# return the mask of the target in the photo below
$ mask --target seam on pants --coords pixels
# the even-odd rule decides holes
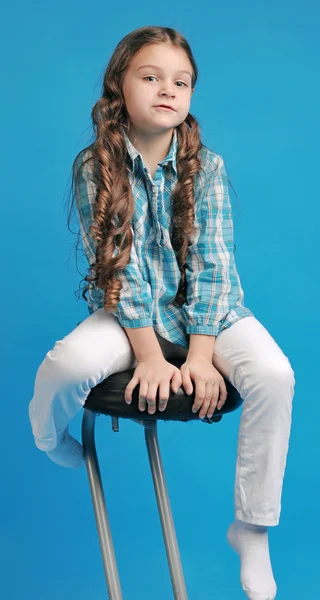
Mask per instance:
[[[242,435],[239,439],[239,446],[238,450],[239,458],[239,468],[238,483],[239,495],[241,510],[244,515],[245,513],[242,501],[242,492],[240,484],[240,479],[242,467],[242,455],[243,437],[243,433]],[[244,377],[242,368],[240,365],[234,371],[238,370],[240,374],[241,380],[243,383],[244,381]],[[244,421],[243,425],[245,425],[245,420],[246,416],[244,413]],[[243,394],[246,390],[247,391],[244,386],[243,389]],[[245,398],[243,398],[243,403],[244,405],[245,399]],[[242,407],[242,415],[243,413],[243,406]],[[238,390],[239,392],[240,394],[240,390]]]

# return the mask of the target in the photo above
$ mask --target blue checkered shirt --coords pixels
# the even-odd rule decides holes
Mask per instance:
[[[185,348],[189,347],[189,334],[203,334],[216,336],[239,319],[254,314],[243,304],[244,296],[234,258],[234,238],[232,214],[226,173],[223,158],[204,146],[200,151],[204,170],[197,175],[194,186],[195,204],[195,232],[188,249],[186,264],[186,302],[181,306],[174,302],[179,284],[180,272],[170,237],[172,214],[171,194],[177,181],[176,157],[177,153],[177,134],[175,128],[170,148],[165,160],[159,162],[153,179],[142,157],[123,130],[131,165],[129,180],[132,187],[135,208],[131,223],[133,238],[130,262],[120,275],[122,286],[119,304],[113,312],[122,327],[135,328],[151,326],[164,338]],[[93,208],[97,190],[91,168],[87,163],[80,173],[79,182],[76,188],[76,200],[83,246],[89,266],[95,262],[95,241],[88,234],[93,217]],[[103,289],[95,288],[87,291],[89,314],[103,307]],[[90,155],[90,149],[80,151],[74,166],[76,172],[81,162]]]

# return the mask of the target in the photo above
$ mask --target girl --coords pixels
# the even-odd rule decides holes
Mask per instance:
[[[73,179],[83,245],[93,275],[84,279],[90,283],[82,295],[88,303],[90,315],[50,350],[38,369],[30,409],[30,418],[36,446],[58,464],[75,469],[84,464],[82,446],[69,433],[68,424],[82,408],[91,389],[114,372],[135,368],[134,374],[126,389],[125,400],[130,403],[133,389],[139,384],[139,409],[154,414],[159,387],[159,410],[165,410],[171,388],[175,393],[182,384],[186,394],[195,390],[194,411],[199,411],[200,418],[209,417],[224,404],[226,397],[225,376],[235,386],[243,398],[236,466],[235,495],[235,519],[228,529],[227,539],[241,559],[241,584],[250,600],[272,600],[276,593],[268,546],[268,527],[279,524],[281,496],[289,440],[295,379],[289,361],[265,328],[243,304],[244,296],[234,258],[233,224],[224,159],[201,144],[198,122],[189,112],[198,72],[189,44],[176,30],[164,27],[143,27],[130,33],[117,45],[105,72],[102,95],[93,108],[92,115],[96,136],[95,142],[79,153],[73,164]],[[180,370],[170,363],[170,358],[179,353],[186,359]]]

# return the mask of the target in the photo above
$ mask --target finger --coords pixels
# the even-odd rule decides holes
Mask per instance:
[[[220,384],[220,396],[219,401],[217,405],[217,408],[220,410],[223,405],[224,405],[227,398],[227,390],[226,385],[224,380],[222,380]]]
[[[130,381],[125,390],[125,400],[129,405],[132,401],[132,392],[139,382],[139,380],[137,377],[133,377]]]
[[[195,382],[196,393],[194,403],[192,407],[192,412],[196,413],[198,411],[202,404],[204,400],[205,396],[205,381],[203,380],[197,379]]]
[[[182,379],[181,374],[179,370],[176,370],[174,374],[171,381],[171,387],[173,392],[176,393],[179,388],[182,384]]]
[[[153,383],[149,383],[147,396],[146,398],[148,406],[148,412],[149,414],[153,414],[156,410],[156,398],[158,386],[158,383],[151,382]]]
[[[144,381],[140,382],[139,396],[139,400],[138,405],[139,410],[144,411],[146,408],[147,402],[146,398],[147,398],[148,387],[148,383],[147,381]]]
[[[163,412],[166,409],[168,400],[170,393],[170,384],[167,383],[169,382],[162,382],[161,384],[160,382],[159,393],[159,411]]]
[[[193,390],[193,387],[192,382],[190,376],[190,371],[188,370],[186,370],[182,373],[181,371],[182,380],[182,384],[186,394],[191,394]]]
[[[212,396],[207,416],[209,417],[207,418],[211,418],[217,406],[217,405],[219,398],[219,390],[220,390],[219,386],[219,382],[213,384],[212,389]]]
[[[210,404],[210,398],[205,398],[203,401],[199,414],[199,418],[203,419],[206,416],[208,408],[209,408]]]
[[[214,384],[211,382],[207,382],[205,386],[205,397],[200,410],[199,417],[203,419],[206,415],[214,398]],[[217,399],[216,397],[216,401],[217,403]]]

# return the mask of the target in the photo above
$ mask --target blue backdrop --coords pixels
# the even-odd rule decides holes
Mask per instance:
[[[12,1],[3,8],[1,128],[4,137],[2,161],[2,297],[2,425],[1,439],[2,473],[0,555],[2,597],[6,600],[105,599],[107,595],[86,469],[75,472],[52,463],[34,444],[27,413],[36,372],[47,351],[88,315],[86,304],[75,296],[81,277],[75,265],[75,239],[66,224],[66,208],[73,157],[91,141],[91,108],[100,95],[102,75],[117,42],[132,29],[148,24],[174,27],[187,37],[199,66],[200,74],[190,111],[199,119],[204,143],[223,157],[238,199],[230,189],[235,225],[236,260],[245,294],[245,302],[289,357],[296,377],[292,430],[283,493],[280,526],[269,529],[270,549],[279,600],[317,600],[319,588],[319,393],[313,375],[318,372],[319,310],[315,301],[319,296],[318,242],[319,238],[319,5],[311,0],[300,3],[295,0],[257,2],[252,0],[204,3],[197,10],[195,4],[177,0],[172,4],[82,2],[57,0],[49,5],[33,0],[28,3]],[[240,600],[244,595],[240,586],[238,558],[224,538],[233,516],[233,491],[240,410],[213,424],[159,423],[159,438],[190,600]],[[96,437],[123,592],[125,600],[172,599],[171,585],[142,428],[131,421],[120,421],[120,433],[113,433],[109,417],[98,418]],[[81,415],[72,423],[71,432],[79,438]],[[85,273],[86,264],[79,251],[79,271]]]

